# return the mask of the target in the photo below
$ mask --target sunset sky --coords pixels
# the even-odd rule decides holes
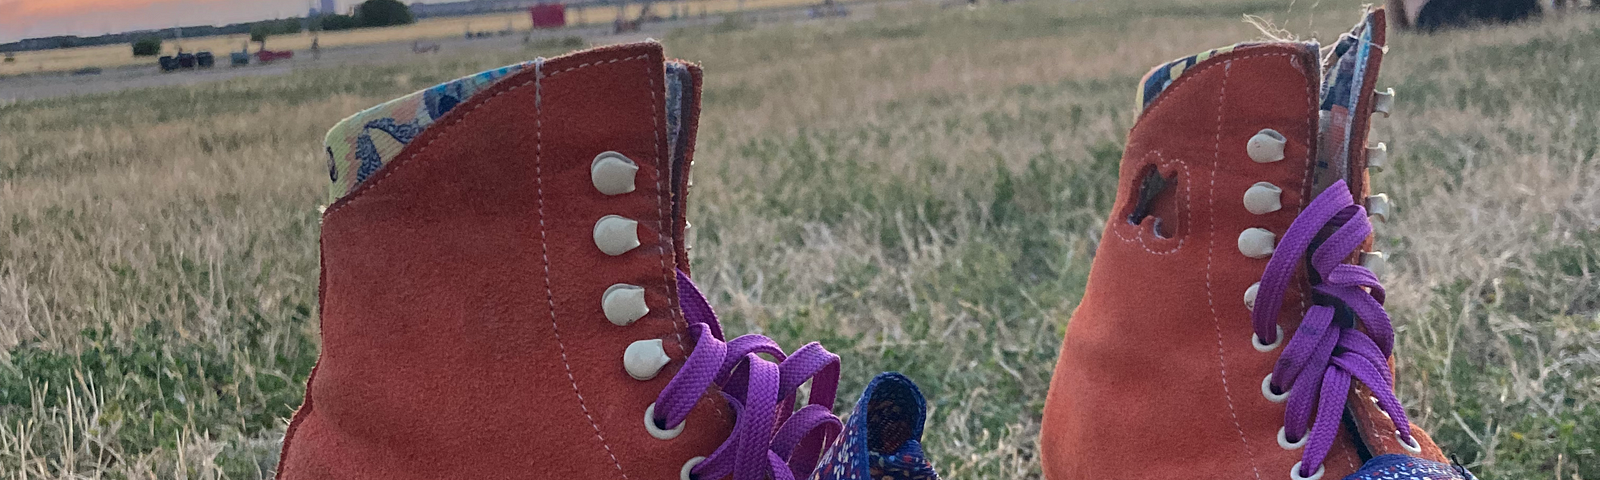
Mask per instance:
[[[215,25],[264,19],[305,15],[311,4],[310,0],[0,0],[0,43],[27,38],[67,34],[94,35],[144,29],[171,27],[175,25]],[[337,0],[341,9],[346,9],[359,0]],[[434,3],[446,0],[427,0],[423,3]],[[402,0],[408,4],[416,0]]]

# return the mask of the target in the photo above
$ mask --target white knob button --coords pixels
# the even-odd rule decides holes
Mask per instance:
[[[1242,254],[1248,257],[1257,259],[1271,257],[1275,247],[1275,234],[1270,231],[1259,228],[1250,228],[1242,231],[1238,239],[1238,247]]]
[[[1387,267],[1387,254],[1378,251],[1363,253],[1361,261],[1361,265],[1375,275],[1381,277],[1385,275]]]
[[[1248,309],[1253,310],[1260,287],[1260,282],[1257,282],[1248,287],[1244,294],[1244,302],[1247,308]]]
[[[617,284],[610,287],[604,292],[602,301],[604,313],[610,322],[619,326],[627,326],[648,314],[649,309],[645,301],[645,290],[639,286],[624,284]]]
[[[662,339],[653,339],[634,342],[627,347],[624,356],[624,365],[627,372],[633,378],[643,381],[653,379],[659,372],[671,359],[665,354]]]
[[[1386,222],[1390,214],[1391,208],[1391,204],[1386,194],[1379,193],[1366,198],[1366,210],[1369,217],[1381,222]]]
[[[1367,147],[1367,168],[1374,172],[1382,172],[1387,165],[1387,157],[1388,153],[1386,145],[1381,142],[1374,146]]]
[[[1391,111],[1393,106],[1395,92],[1391,87],[1383,91],[1379,91],[1375,92],[1373,109],[1375,113],[1381,114],[1385,117],[1389,117]]]
[[[1281,209],[1281,188],[1267,182],[1260,182],[1251,186],[1245,193],[1243,201],[1245,207],[1249,212],[1259,215],[1274,212]]]
[[[596,189],[606,195],[617,195],[631,192],[635,190],[635,178],[639,168],[636,163],[619,153],[607,151],[597,156],[592,163],[591,168],[592,181]]]
[[[593,234],[595,243],[601,251],[612,256],[620,255],[640,246],[637,230],[638,222],[616,215],[609,215],[602,218],[596,223]]]
[[[1283,135],[1273,129],[1264,129],[1252,137],[1247,144],[1247,152],[1251,159],[1258,163],[1269,163],[1284,160],[1284,150],[1287,140]]]

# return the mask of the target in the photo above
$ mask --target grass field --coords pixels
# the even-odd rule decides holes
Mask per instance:
[[[849,398],[878,370],[901,370],[921,382],[933,406],[926,445],[948,479],[1036,478],[1040,411],[1060,339],[1079,298],[1112,195],[1122,141],[1135,116],[1133,84],[1150,65],[1261,35],[1240,16],[1261,14],[1300,36],[1333,39],[1359,16],[1354,1],[1143,0],[1120,2],[1018,2],[968,10],[912,5],[861,21],[744,30],[734,24],[667,35],[669,55],[702,61],[708,73],[692,218],[697,276],[734,333],[760,331],[791,347],[819,339],[844,357]],[[354,111],[449,78],[555,51],[433,58],[387,67],[321,69],[207,85],[29,102],[0,107],[0,454],[0,479],[257,479],[271,471],[285,419],[299,403],[316,352],[317,210],[327,176],[319,142],[327,127]],[[1374,181],[1399,204],[1395,217],[1379,227],[1380,247],[1393,255],[1386,282],[1399,333],[1401,396],[1414,418],[1486,480],[1600,480],[1600,188],[1600,61],[1600,15],[1577,15],[1536,24],[1392,38],[1381,84],[1399,91],[1394,116],[1374,121],[1373,138],[1390,144],[1393,167]]]
[[[511,28],[519,36],[531,29],[531,17],[525,12],[423,19],[412,25],[315,33],[310,32],[270,37],[266,46],[272,50],[293,50],[305,53],[316,37],[320,48],[325,48],[459,37],[466,32],[497,32]],[[133,57],[130,44],[119,44],[17,53],[14,62],[0,64],[0,77],[18,74],[71,71],[87,67],[110,68],[132,65],[156,65],[154,57]],[[683,0],[657,4],[652,9],[653,13],[664,18],[679,16],[719,15],[730,12],[799,7],[820,3],[820,0]],[[165,41],[162,55],[174,55],[180,47],[189,52],[207,50],[219,55],[219,65],[226,66],[226,52],[240,51],[249,39],[249,35],[229,35]],[[617,17],[616,7],[578,7],[568,10],[567,19],[572,26],[609,24]],[[626,13],[628,19],[639,15],[640,3],[631,3]],[[249,48],[253,51],[258,47],[252,43]]]

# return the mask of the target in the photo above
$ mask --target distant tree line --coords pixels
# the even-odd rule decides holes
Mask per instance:
[[[414,23],[415,19],[409,7],[397,0],[369,0],[358,5],[354,15],[322,15],[312,19],[310,23],[310,29],[316,31],[334,31],[361,28],[394,26]]]
[[[368,0],[357,6],[355,15],[324,15],[309,19],[300,17],[216,26],[195,26],[130,32],[89,37],[71,36],[57,36],[27,39],[16,42],[0,44],[0,53],[121,44],[134,46],[135,55],[148,51],[153,41],[156,51],[147,55],[159,54],[161,41],[183,38],[249,34],[253,38],[264,38],[268,36],[296,34],[308,29],[330,31],[369,27],[379,27],[415,23],[409,7],[397,0]]]

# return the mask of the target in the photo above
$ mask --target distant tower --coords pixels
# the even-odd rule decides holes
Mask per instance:
[[[336,0],[321,0],[319,11],[325,15],[337,14],[339,12],[336,4]]]

